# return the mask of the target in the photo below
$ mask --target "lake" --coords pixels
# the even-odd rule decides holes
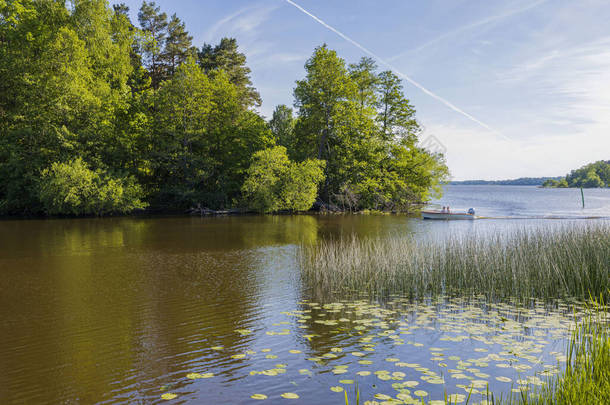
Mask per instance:
[[[583,210],[579,190],[508,186],[449,186],[438,205],[449,205],[455,210],[474,207],[479,215],[492,218],[475,221],[435,222],[398,215],[335,215],[255,216],[206,218],[188,217],[23,220],[0,220],[0,403],[205,403],[255,403],[266,396],[268,403],[344,404],[343,388],[353,401],[356,382],[363,400],[385,401],[388,394],[408,403],[418,399],[441,400],[445,391],[459,401],[469,392],[489,390],[508,393],[526,384],[537,386],[547,377],[556,374],[565,361],[565,345],[574,316],[582,310],[578,302],[535,303],[525,308],[510,302],[487,302],[479,297],[432,297],[416,303],[396,295],[382,302],[372,302],[363,297],[319,303],[312,298],[310,286],[302,285],[295,255],[299,244],[352,235],[362,238],[412,234],[417,238],[441,239],[457,234],[473,237],[539,227],[555,229],[595,222],[607,222],[610,217],[610,190],[585,190],[585,206]]]

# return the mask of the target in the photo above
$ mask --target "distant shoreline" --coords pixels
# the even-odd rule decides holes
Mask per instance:
[[[500,180],[474,180],[452,181],[448,184],[452,185],[504,185],[527,186],[541,186],[546,181],[551,179],[554,180],[558,180],[562,178],[560,175],[556,177],[538,177],[534,178],[526,177],[516,179]]]

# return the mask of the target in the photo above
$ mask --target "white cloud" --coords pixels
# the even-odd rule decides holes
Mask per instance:
[[[233,13],[228,15],[217,22],[204,33],[203,37],[208,42],[212,42],[226,36],[245,36],[258,34],[259,29],[269,18],[271,13],[278,8],[278,4],[272,5],[259,3],[241,9]]]

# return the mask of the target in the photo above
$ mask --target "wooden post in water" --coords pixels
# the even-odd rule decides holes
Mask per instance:
[[[582,207],[584,210],[585,206],[584,194],[582,186],[580,189],[581,193],[582,203]]]

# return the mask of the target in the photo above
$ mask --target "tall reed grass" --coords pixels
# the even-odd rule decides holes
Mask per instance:
[[[299,251],[299,260],[304,280],[308,285],[327,292],[356,292],[375,296],[394,293],[415,297],[441,293],[483,294],[492,299],[511,297],[524,299],[535,298],[547,299],[572,297],[582,299],[600,295],[607,299],[610,283],[610,225],[602,223],[561,229],[521,230],[481,238],[451,237],[437,242],[423,242],[411,237],[397,237],[373,239],[346,238],[326,241],[313,245],[302,245]]]

